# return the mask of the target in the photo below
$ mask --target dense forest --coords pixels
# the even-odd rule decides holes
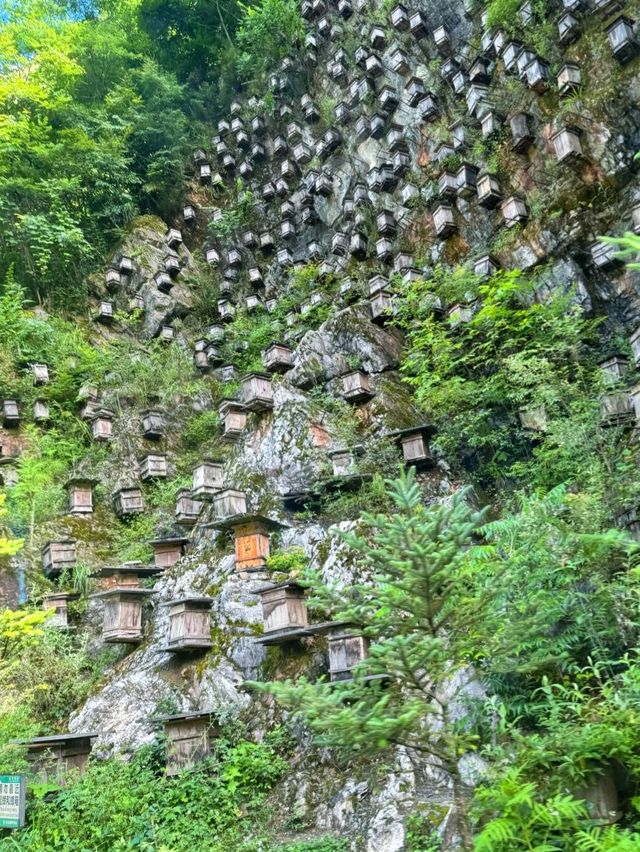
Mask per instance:
[[[28,741],[96,724],[118,690],[154,719],[194,709],[209,668],[212,683],[234,664],[236,705],[221,692],[217,734],[207,758],[175,776],[165,775],[163,736],[113,739],[93,755],[83,776],[29,783],[25,828],[0,830],[0,850],[310,852],[475,850],[479,852],[629,852],[640,849],[640,757],[638,380],[639,239],[621,212],[636,207],[638,58],[621,64],[603,48],[602,26],[589,5],[576,49],[585,88],[560,101],[554,84],[538,91],[502,71],[500,55],[471,34],[459,62],[486,57],[480,85],[491,89],[501,115],[527,108],[539,125],[583,123],[592,148],[567,178],[548,151],[550,133],[533,136],[521,192],[529,213],[502,231],[475,203],[477,187],[447,190],[445,177],[475,163],[504,186],[523,168],[507,127],[485,138],[438,70],[450,51],[418,60],[443,115],[419,120],[421,158],[398,117],[393,152],[407,157],[394,222],[384,224],[394,190],[384,186],[359,211],[353,185],[369,152],[347,155],[333,176],[350,188],[332,210],[316,180],[333,149],[301,155],[289,183],[315,171],[316,223],[340,260],[343,216],[369,245],[396,240],[388,262],[369,250],[324,269],[321,255],[259,265],[272,297],[226,299],[250,281],[208,263],[207,252],[253,251],[271,219],[251,170],[224,172],[224,185],[198,180],[199,150],[229,153],[222,127],[229,117],[288,135],[292,151],[307,138],[281,103],[283,89],[296,106],[312,90],[319,133],[340,129],[346,145],[370,145],[338,119],[339,98],[322,76],[376,42],[386,47],[392,2],[351,4],[322,48],[346,55],[310,66],[309,15],[297,0],[107,0],[95,2],[14,1],[0,6],[0,395],[3,402],[0,560],[5,576],[20,576],[20,595],[0,610],[0,774],[29,773]],[[139,648],[101,642],[91,596],[104,565],[152,564],[156,538],[176,539],[176,500],[191,488],[195,466],[213,458],[225,466],[227,487],[250,498],[245,521],[281,519],[263,568],[273,581],[298,583],[317,622],[359,625],[368,653],[340,684],[322,674],[323,639],[273,649],[246,664],[232,644],[262,636],[257,595],[212,624],[208,654],[175,667],[156,696],[144,685],[157,635],[148,630]],[[292,806],[293,773],[307,765],[316,797],[331,776],[334,805],[345,779],[368,778],[361,806],[397,772],[397,760],[421,762],[422,781],[405,801],[401,780],[393,790],[403,839],[394,843],[318,815],[319,805]],[[140,588],[165,599],[194,592],[226,603],[228,525],[201,514],[179,559],[159,582],[145,575]],[[556,20],[563,4],[493,0],[485,8],[467,3],[467,18],[510,41],[519,37],[561,72]],[[162,281],[169,304],[152,302],[158,325],[151,330],[149,300],[130,310],[131,278],[109,297],[104,275],[130,254],[142,280],[163,254],[166,228],[182,228],[178,284]],[[137,477],[145,511],[122,518],[110,499],[131,481],[145,442],[136,424],[150,408],[166,415],[161,447],[169,473]],[[293,372],[272,373],[278,417],[243,397],[244,376],[262,375],[265,349],[277,342],[294,352]],[[83,542],[82,556],[58,579],[42,575],[41,549],[57,539]],[[249,414],[240,450],[222,435],[221,403],[240,396]],[[372,275],[386,262],[383,294],[394,302],[382,323],[360,313]],[[432,445],[424,465],[400,464],[397,436],[419,426]],[[95,505],[89,521],[68,515],[69,483],[90,481]],[[73,630],[57,630],[44,595],[68,590]],[[349,372],[376,378],[353,405],[335,384]],[[442,250],[430,219],[452,203],[462,199]],[[451,136],[458,110],[469,127],[463,150],[432,156]],[[331,447],[353,450],[347,487],[325,453]],[[594,271],[590,245],[606,233],[607,265]],[[625,168],[601,165],[615,136]],[[275,201],[284,223],[293,221],[285,184]],[[95,425],[106,410],[114,440],[100,441]],[[448,20],[462,3],[423,10]],[[21,422],[9,422],[5,401],[18,400]],[[115,312],[108,325],[95,316],[109,298]],[[366,114],[380,110],[373,87],[363,100]],[[33,364],[48,366],[47,383],[33,379]],[[90,418],[79,411],[99,394],[100,402]],[[473,254],[492,259],[488,273],[474,263]],[[448,802],[430,795],[438,783],[447,788]],[[188,230],[185,211],[196,207],[197,223]],[[26,412],[46,406],[46,423]],[[337,6],[316,0],[321,15]],[[347,280],[358,296],[343,300]],[[407,252],[413,262],[389,266]]]

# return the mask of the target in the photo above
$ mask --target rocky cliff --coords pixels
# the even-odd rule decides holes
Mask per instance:
[[[67,582],[74,562],[104,574],[133,559],[159,567],[144,601],[142,641],[120,645],[99,687],[70,717],[69,731],[100,731],[95,753],[125,755],[156,738],[155,714],[210,710],[223,720],[247,719],[257,739],[283,717],[280,708],[243,687],[246,681],[327,672],[327,639],[308,635],[291,650],[262,645],[263,613],[258,592],[271,582],[266,556],[297,547],[330,579],[348,585],[359,566],[333,533],[354,523],[341,515],[339,498],[394,464],[413,463],[402,438],[431,436],[428,412],[421,411],[401,373],[404,338],[393,317],[411,282],[429,278],[437,266],[465,265],[485,281],[496,269],[537,271],[536,299],[566,289],[589,315],[603,318],[603,355],[612,354],[610,341],[630,338],[639,321],[638,279],[598,237],[640,230],[640,194],[634,155],[640,147],[640,84],[635,33],[638,2],[565,3],[543,22],[525,1],[511,30],[489,22],[482,7],[450,1],[406,6],[356,0],[302,0],[307,37],[298,54],[287,58],[262,98],[240,94],[206,148],[195,150],[185,173],[183,215],[168,223],[149,217],[135,221],[108,266],[91,280],[92,310],[78,325],[97,349],[117,351],[120,367],[105,370],[99,385],[86,387],[68,417],[85,426],[87,452],[66,471],[68,507],[36,526],[15,570],[27,573],[36,596]],[[340,765],[330,752],[317,751],[301,729],[294,760],[272,801],[287,823],[350,837],[354,848],[383,852],[405,849],[405,817],[426,813],[451,850],[458,843],[447,819],[452,796],[447,775],[401,749],[377,761]],[[170,601],[201,596],[211,602],[211,648],[186,655],[167,649]],[[446,459],[436,450],[417,473],[426,501],[446,499],[465,482],[459,459]],[[27,411],[12,423],[5,405],[2,470],[8,494],[20,478],[20,455],[29,444]],[[90,598],[77,624],[99,648],[105,598]],[[44,580],[40,552],[51,542],[74,542],[74,552],[59,563],[52,556]],[[444,323],[464,323],[475,303],[434,304]],[[473,785],[478,761],[462,758],[463,777]],[[227,510],[216,496],[231,491],[242,510]],[[90,492],[90,511],[78,510],[79,484]],[[158,360],[138,370],[151,348]]]

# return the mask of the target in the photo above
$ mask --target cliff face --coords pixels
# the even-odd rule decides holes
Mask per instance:
[[[81,403],[94,434],[101,415],[112,431],[107,447],[77,460],[71,474],[93,479],[93,514],[50,516],[29,537],[22,565],[40,575],[40,549],[46,542],[75,539],[78,560],[93,569],[133,559],[151,560],[148,539],[185,537],[181,556],[153,580],[154,594],[144,606],[144,639],[110,666],[99,689],[70,717],[70,731],[101,731],[95,750],[100,755],[127,753],[156,737],[151,718],[161,706],[176,712],[211,710],[227,721],[242,716],[259,739],[282,716],[278,707],[242,688],[246,680],[319,673],[327,669],[324,640],[308,639],[290,654],[255,643],[264,622],[258,595],[270,574],[237,566],[232,533],[212,527],[217,512],[209,502],[195,508],[189,523],[174,515],[174,501],[205,454],[221,458],[223,487],[245,493],[247,516],[263,516],[282,525],[269,533],[271,552],[297,545],[328,579],[349,585],[358,567],[333,533],[354,523],[317,508],[312,498],[333,475],[330,452],[359,443],[368,462],[359,473],[387,472],[387,459],[403,457],[391,434],[426,422],[401,374],[403,335],[393,324],[394,302],[411,281],[430,276],[437,265],[467,264],[483,277],[496,268],[539,270],[537,298],[571,287],[581,308],[604,319],[604,338],[628,338],[640,320],[637,273],[627,270],[597,238],[640,227],[640,195],[633,155],[640,147],[640,82],[632,30],[616,56],[613,4],[579,15],[577,39],[561,38],[555,23],[535,30],[523,4],[520,43],[455,1],[393,7],[346,0],[334,5],[303,0],[308,40],[300,55],[286,61],[263,99],[240,96],[207,151],[196,152],[185,179],[185,217],[169,223],[148,217],[134,222],[107,269],[93,280],[91,316],[79,323],[98,350],[114,346],[131,369],[109,369]],[[356,849],[391,852],[405,848],[405,816],[427,813],[451,850],[458,843],[448,824],[449,780],[442,772],[400,749],[382,761],[340,766],[301,732],[296,759],[274,797],[274,807],[311,829],[348,835]],[[166,651],[169,601],[188,596],[212,598],[212,649],[186,657]],[[290,349],[291,364],[270,376],[266,402],[256,404],[244,375],[257,368],[258,351],[280,341]],[[445,458],[436,457],[432,467],[417,474],[427,500],[445,499],[462,485]],[[122,488],[140,488],[145,513],[117,518],[111,501]],[[173,364],[172,381],[154,383],[153,366],[140,379],[134,364],[153,345],[164,368]],[[232,440],[218,405],[226,397],[240,398],[243,426]],[[92,598],[80,626],[100,646],[103,601]],[[23,426],[3,428],[4,455],[17,460],[28,443]],[[148,454],[165,457],[167,490],[143,472]],[[165,424],[159,439],[144,437],[144,411],[158,410]],[[344,374],[358,370],[367,389],[346,403]],[[479,762],[463,757],[463,777],[473,785]],[[635,0],[624,7],[631,19],[640,10]]]

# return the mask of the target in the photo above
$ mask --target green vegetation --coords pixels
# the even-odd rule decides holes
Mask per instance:
[[[244,6],[245,14],[237,33],[237,44],[238,48],[237,69],[240,79],[249,81],[260,94],[266,75],[272,70],[276,69],[283,58],[300,47],[304,37],[303,21],[300,15],[298,3],[293,0],[263,0],[258,6]]]
[[[0,161],[0,217],[4,225],[0,248],[0,279],[14,266],[16,279],[34,299],[71,311],[83,306],[87,295],[87,275],[103,264],[106,255],[136,213],[157,213],[165,218],[174,216],[182,199],[184,163],[194,139],[210,137],[213,119],[228,105],[236,74],[253,81],[262,93],[266,75],[300,42],[303,31],[297,4],[289,0],[271,0],[247,6],[233,0],[217,0],[214,10],[199,0],[125,0],[121,4],[103,0],[84,9],[71,2],[23,0],[11,4],[11,16],[0,21]]]
[[[270,820],[265,798],[286,767],[281,745],[282,737],[276,732],[260,744],[237,738],[217,741],[212,757],[192,771],[183,772],[176,778],[166,778],[158,748],[150,747],[140,750],[129,763],[113,760],[95,763],[81,780],[60,790],[55,797],[31,801],[30,806],[30,827],[20,834],[20,849],[32,852],[46,852],[90,849],[99,852],[131,849],[185,851],[204,848],[210,851],[272,849],[265,827]],[[15,849],[14,840],[0,840],[0,849]],[[317,846],[318,852],[333,852],[341,847]]]
[[[597,529],[585,503],[558,488],[543,498],[530,497],[517,514],[485,524],[463,495],[454,498],[450,506],[425,506],[412,475],[388,484],[395,511],[389,514],[363,514],[364,533],[341,536],[357,555],[362,581],[327,586],[318,570],[308,570],[302,581],[311,587],[310,605],[335,619],[360,625],[371,643],[368,657],[355,667],[353,680],[337,683],[290,681],[252,684],[271,693],[306,720],[320,745],[338,747],[349,754],[367,754],[400,743],[447,768],[452,778],[458,822],[466,849],[524,849],[575,834],[576,850],[590,837],[626,839],[632,835],[626,829],[598,831],[580,794],[614,760],[625,768],[630,790],[640,779],[640,755],[630,722],[640,705],[640,672],[633,651],[639,638],[633,622],[638,585],[634,546],[621,532]],[[458,761],[461,754],[479,752],[490,761],[470,815]],[[490,700],[478,695],[478,677],[489,690]],[[486,736],[499,718],[499,739]],[[634,807],[627,816],[635,828]],[[481,830],[474,842],[474,824]],[[472,543],[479,534],[484,544]]]
[[[399,305],[392,334],[404,335],[401,381],[378,376],[372,411],[352,407],[321,381],[324,365],[309,365],[311,390],[286,411],[329,437],[346,448],[360,445],[351,479],[334,478],[326,455],[313,496],[298,520],[351,525],[338,539],[350,583],[327,584],[323,560],[334,542],[323,540],[312,567],[302,547],[274,548],[266,566],[275,580],[291,577],[310,587],[310,615],[359,623],[371,649],[348,683],[311,682],[322,656],[312,642],[270,652],[262,673],[281,679],[310,662],[306,678],[257,684],[308,725],[320,746],[348,760],[393,759],[391,748],[401,745],[449,774],[455,818],[467,852],[625,852],[640,849],[639,546],[621,527],[640,505],[637,435],[601,421],[601,396],[639,382],[632,366],[618,382],[597,369],[602,355],[629,346],[610,332],[611,324],[583,312],[572,281],[557,283],[557,269],[500,271],[484,281],[459,262],[467,248],[462,234],[442,248],[443,263],[416,282],[392,281]],[[305,32],[297,0],[103,0],[85,5],[65,0],[15,0],[0,21],[0,398],[18,400],[23,421],[6,442],[16,453],[17,482],[0,493],[0,561],[24,552],[29,591],[36,603],[47,584],[37,563],[41,538],[66,530],[81,542],[81,559],[58,582],[86,596],[95,565],[153,558],[148,541],[173,526],[175,493],[190,483],[191,466],[206,454],[229,457],[234,449],[221,443],[217,402],[238,388],[195,370],[189,346],[217,316],[221,272],[203,261],[196,239],[213,238],[226,249],[246,230],[273,227],[242,180],[226,190],[192,184],[188,196],[200,212],[194,229],[194,268],[184,275],[194,306],[172,320],[189,345],[140,340],[144,317],[117,306],[117,334],[97,332],[85,317],[91,283],[140,213],[175,222],[184,198],[193,147],[210,148],[216,122],[242,90],[241,118],[274,114],[283,58],[298,66]],[[35,790],[25,832],[0,839],[1,850],[187,852],[345,852],[351,841],[328,837],[285,842],[279,833],[302,828],[297,808],[288,822],[274,818],[269,797],[294,756],[277,729],[259,741],[227,731],[208,761],[172,780],[165,777],[158,744],[124,760],[93,761],[86,776],[60,789]],[[70,714],[96,689],[121,652],[97,652],[83,631],[61,632],[48,625],[50,613],[27,608],[0,612],[0,772],[27,768],[21,739],[67,728]],[[541,0],[532,0],[532,23],[520,24],[520,0],[490,0],[487,26],[500,27],[549,61],[552,78],[561,60],[580,59],[584,90],[558,104],[553,87],[536,101],[536,119],[548,129],[587,111],[591,133],[602,132],[625,84],[597,21],[585,21],[585,35],[565,56],[558,51],[556,23]],[[221,362],[244,372],[262,369],[261,353],[270,343],[316,329],[335,313],[342,280],[311,263],[281,273],[274,310],[238,308],[219,345]],[[599,168],[593,148],[581,176],[533,155],[517,181],[527,196],[529,226],[495,231],[483,249],[506,255],[570,209],[597,214],[610,203],[622,173]],[[156,446],[170,457],[168,480],[144,484],[145,514],[118,521],[110,497],[140,450],[140,416],[149,405],[163,409],[168,433]],[[471,129],[464,149],[411,173],[424,192],[414,205],[423,214],[441,168],[456,169],[465,159],[496,172],[506,188],[515,166],[506,128],[488,141]],[[389,481],[399,467],[399,446],[384,433],[387,420],[413,419],[415,403],[434,427],[435,468]],[[406,816],[406,852],[438,852],[447,806],[425,806]],[[66,479],[85,470],[99,478],[92,521],[66,515]],[[184,679],[223,659],[237,627],[246,638],[261,629],[237,620],[212,626],[213,653],[171,674]],[[99,445],[79,412],[89,385],[113,413],[116,441]],[[293,76],[283,100],[296,104],[307,90],[318,104],[321,129],[334,121],[335,97],[319,91],[307,70]],[[591,804],[590,787],[613,776],[620,797],[618,824],[606,826]],[[523,80],[512,74],[490,93],[499,115],[525,108],[530,94]],[[396,243],[429,269],[435,253],[418,214]],[[350,64],[370,21],[386,18],[393,0],[386,0],[338,40]],[[605,237],[633,271],[639,269],[640,236]],[[274,471],[233,469],[237,487],[261,491]],[[451,103],[438,61],[430,61],[425,79],[440,104]],[[449,141],[452,115],[445,114],[427,130],[431,141]],[[474,791],[467,786],[461,757],[478,766],[480,782]],[[30,413],[37,400],[50,407],[46,428],[35,424]],[[372,266],[346,269],[360,292]],[[373,242],[375,210],[369,208],[359,225]],[[51,380],[37,386],[30,368],[46,363]],[[358,369],[361,357],[349,353],[343,364]],[[241,267],[237,287],[245,293],[247,271]],[[244,95],[262,98],[251,114]],[[208,591],[219,595],[223,581],[217,576]],[[299,726],[286,734],[299,747]],[[589,88],[593,67],[602,78]]]

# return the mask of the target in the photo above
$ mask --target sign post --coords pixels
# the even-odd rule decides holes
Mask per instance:
[[[26,780],[25,775],[0,775],[0,828],[14,829],[23,827],[25,823],[25,802]]]

